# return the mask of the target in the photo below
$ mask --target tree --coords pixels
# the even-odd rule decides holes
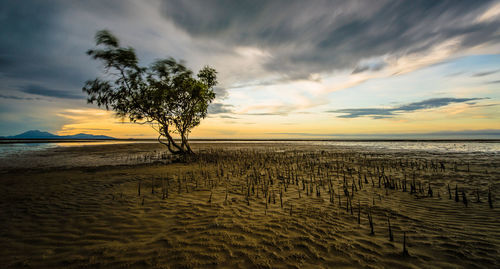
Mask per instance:
[[[96,48],[86,51],[91,57],[104,63],[104,72],[106,79],[102,78],[87,81],[82,90],[88,94],[87,102],[96,104],[109,110],[114,110],[118,117],[127,118],[132,122],[143,124],[150,124],[159,134],[158,141],[166,146],[172,154],[184,154],[193,153],[188,141],[191,130],[198,125],[207,114],[208,105],[214,100],[215,96],[213,89],[217,82],[215,69],[206,66],[199,71],[195,78],[193,72],[182,63],[172,58],[162,59],[156,61],[148,67],[140,67],[133,47],[121,47],[118,39],[107,30],[101,30],[95,34]],[[180,142],[173,139],[173,134],[179,134]]]

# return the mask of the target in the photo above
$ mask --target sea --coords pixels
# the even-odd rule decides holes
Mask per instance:
[[[373,150],[412,151],[412,150],[433,152],[440,153],[479,153],[500,154],[500,140],[192,140],[190,144],[203,143],[212,143],[216,144],[225,143],[238,143],[249,144],[272,143],[277,145],[282,144],[295,144],[299,146],[315,145],[318,146],[336,146],[346,148]],[[79,140],[72,140],[52,142],[50,141],[43,141],[39,142],[19,140],[17,141],[0,141],[0,157],[7,157],[10,155],[17,155],[29,152],[45,150],[60,147],[80,147],[100,145],[130,144],[139,143],[158,143],[154,140],[108,140],[104,141],[88,140],[83,141]]]

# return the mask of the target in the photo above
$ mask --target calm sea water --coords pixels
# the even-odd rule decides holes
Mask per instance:
[[[492,153],[496,154],[500,153],[500,141],[415,141],[271,141],[275,144],[288,144],[307,145],[330,146],[348,147],[357,148],[364,148],[370,150],[385,150],[408,151],[415,150],[422,151],[429,151],[443,153],[447,152],[454,153],[465,152],[476,153]],[[0,157],[6,157],[12,154],[16,155],[31,151],[38,151],[58,147],[76,147],[98,145],[127,144],[134,143],[156,143],[151,141],[93,141],[91,142],[49,143],[22,143],[0,144]],[[191,144],[200,143],[246,143],[251,144],[268,143],[268,141],[192,141]]]

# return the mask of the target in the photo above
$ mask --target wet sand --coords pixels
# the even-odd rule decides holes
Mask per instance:
[[[174,163],[158,144],[140,144],[58,148],[2,160],[0,198],[0,264],[2,268],[297,268],[500,268],[500,156],[487,153],[442,153],[419,151],[372,151],[351,148],[267,143],[253,144],[208,144],[193,144],[198,159],[187,163]],[[407,255],[403,254],[403,233],[406,234]],[[388,218],[390,222],[394,241],[390,241]],[[368,220],[369,214],[373,220],[373,235]],[[488,204],[488,189],[491,196],[493,209]],[[417,193],[410,193],[413,183]],[[457,186],[458,202],[454,200]]]

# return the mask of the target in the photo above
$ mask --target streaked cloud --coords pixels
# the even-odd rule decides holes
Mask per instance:
[[[163,2],[163,10],[166,19],[170,20],[196,38],[209,39],[215,38],[226,44],[237,46],[260,47],[273,56],[264,63],[266,70],[278,72],[289,78],[307,78],[312,73],[343,69],[354,69],[362,60],[387,55],[398,57],[428,50],[446,41],[461,37],[456,49],[464,49],[494,40],[500,22],[496,20],[476,20],[488,12],[493,2],[486,1],[370,1],[368,9],[365,1],[320,1],[312,3],[301,1],[192,1],[168,0]]]
[[[55,90],[36,85],[27,85],[29,86],[25,86],[21,87],[20,91],[24,93],[42,96],[69,99],[80,99],[84,100],[86,98],[82,95],[78,95],[67,91]]]
[[[494,74],[500,71],[500,70],[490,70],[492,71],[480,72],[473,74],[474,77],[480,77],[487,76],[493,74]]]
[[[370,117],[374,119],[378,119],[391,118],[396,116],[400,114],[412,112],[420,110],[443,107],[454,103],[462,103],[475,104],[475,101],[482,100],[486,98],[451,98],[434,98],[402,105],[396,107],[382,108],[363,108],[343,109],[327,111],[327,112],[332,113],[344,114],[336,116],[339,118],[349,118]]]
[[[209,105],[208,109],[208,113],[211,114],[218,114],[229,113],[233,113],[232,106],[233,105],[229,105],[221,103],[213,103]]]
[[[0,94],[0,98],[3,99],[20,100],[42,100],[39,98],[23,97],[10,95],[6,95]]]

